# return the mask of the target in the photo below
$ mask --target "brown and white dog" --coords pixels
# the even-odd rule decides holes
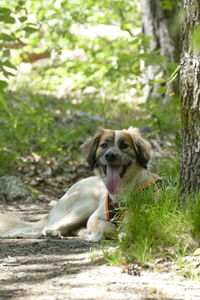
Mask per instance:
[[[112,233],[116,225],[109,221],[108,200],[114,204],[120,202],[123,187],[127,187],[133,189],[137,189],[150,182],[155,182],[160,179],[146,168],[150,158],[150,146],[148,142],[144,140],[137,129],[131,127],[127,130],[117,130],[99,129],[94,137],[90,138],[82,145],[82,149],[90,166],[92,167],[97,175],[83,179],[73,185],[51,210],[48,216],[37,222],[33,223],[21,221],[20,219],[14,218],[1,214],[0,217],[0,236],[10,236],[28,234],[39,234],[57,236],[68,235],[75,230],[79,237],[86,240],[94,242],[98,241],[108,234]],[[87,228],[81,229],[84,224]]]

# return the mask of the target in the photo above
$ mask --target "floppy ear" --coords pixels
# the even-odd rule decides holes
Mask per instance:
[[[139,129],[130,127],[127,131],[131,134],[134,147],[136,154],[136,158],[138,162],[143,168],[147,169],[147,165],[149,161],[151,156],[151,151],[150,153],[151,146],[148,141],[145,140],[141,135],[139,131]]]
[[[92,170],[95,166],[96,162],[96,151],[98,147],[100,140],[101,133],[102,129],[99,129],[94,137],[88,138],[84,144],[82,146],[81,144],[81,149],[85,156],[88,163],[91,166]]]

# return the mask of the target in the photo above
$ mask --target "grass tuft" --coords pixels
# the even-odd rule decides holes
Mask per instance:
[[[195,250],[198,246],[197,240],[200,236],[200,197],[196,196],[195,200],[190,198],[182,205],[179,195],[179,190],[176,182],[173,182],[162,190],[158,195],[152,196],[154,193],[153,188],[148,188],[148,190],[136,193],[132,192],[127,195],[127,199],[128,213],[125,219],[119,228],[120,235],[118,252],[122,253],[121,261],[131,262],[136,259],[143,263],[149,262],[153,262],[156,258],[177,259]]]

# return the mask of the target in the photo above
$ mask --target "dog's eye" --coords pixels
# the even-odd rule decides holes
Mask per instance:
[[[128,144],[122,143],[119,145],[120,150],[121,149],[126,149],[130,146]]]
[[[102,143],[100,146],[100,147],[105,149],[107,147],[107,143]]]

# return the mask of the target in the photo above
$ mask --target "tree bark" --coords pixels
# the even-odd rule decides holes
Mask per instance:
[[[176,37],[172,33],[172,27],[173,21],[176,11],[176,6],[169,10],[164,10],[162,7],[162,0],[141,0],[142,27],[143,33],[146,36],[150,36],[151,38],[149,47],[147,52],[151,52],[156,50],[160,50],[160,54],[167,57],[170,61],[177,62],[179,58],[178,44]],[[166,69],[161,69],[160,71],[160,66],[154,64],[146,66],[145,74],[146,88],[145,96],[146,100],[153,98],[161,98],[161,96],[163,100],[163,95],[158,94],[157,91],[159,84],[150,84],[154,81],[166,77]],[[177,85],[172,84],[169,89],[177,94]],[[166,66],[167,69],[167,63]]]
[[[184,194],[200,192],[200,44],[199,49],[195,48],[194,49],[193,36],[194,29],[200,24],[200,2],[196,0],[182,0],[183,19],[180,37],[182,44],[181,58],[180,67],[181,65],[180,74],[180,97],[181,107],[182,129],[182,156],[180,180],[182,193]]]

